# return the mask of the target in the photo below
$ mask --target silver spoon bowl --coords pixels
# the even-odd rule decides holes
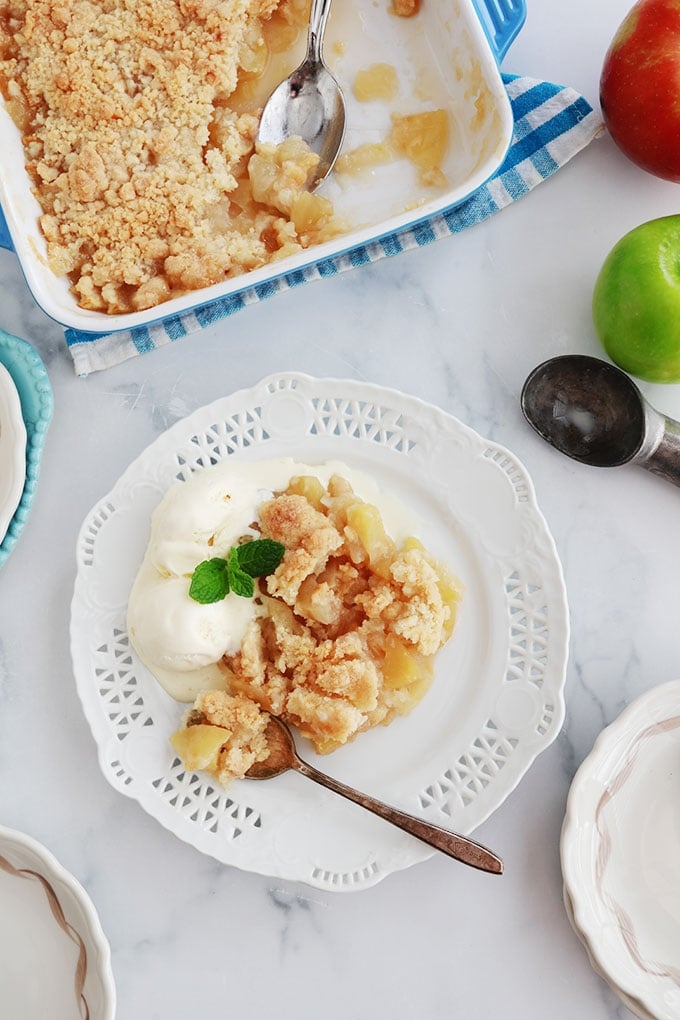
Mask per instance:
[[[521,395],[521,406],[526,419],[539,435],[560,452],[582,463],[599,467],[613,467],[634,463],[680,486],[680,423],[663,415],[651,406],[628,375],[610,363],[586,355],[566,355],[550,359],[535,368],[525,382]]]
[[[455,859],[483,871],[498,874],[503,872],[503,861],[482,845],[464,836],[454,833],[397,809],[356,790],[326,775],[305,762],[298,756],[292,734],[285,724],[278,718],[271,716],[266,731],[269,754],[266,760],[254,764],[245,775],[250,779],[269,779],[289,770],[293,770],[368,810],[429,845]]]
[[[312,191],[330,172],[339,153],[345,133],[346,117],[345,99],[338,82],[326,66],[322,57],[323,38],[332,0],[313,0],[311,9],[305,60],[273,92],[264,106],[257,135],[257,141],[277,145],[294,136],[301,137],[319,157],[319,163],[307,185]]]

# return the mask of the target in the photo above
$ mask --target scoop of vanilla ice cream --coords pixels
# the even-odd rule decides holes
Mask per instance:
[[[225,653],[233,654],[238,650],[247,625],[254,615],[257,607],[254,600],[242,598],[232,594],[219,602],[203,605],[188,597],[189,578],[183,577],[161,577],[148,563],[138,576],[131,592],[128,607],[128,627],[130,638],[143,661],[155,664],[165,669],[188,671],[219,661]]]
[[[205,559],[224,554],[243,535],[251,531],[250,526],[257,516],[257,506],[272,493],[263,490],[253,472],[226,470],[226,466],[195,475],[189,482],[179,483],[171,488],[154,512],[147,555],[161,574],[190,575],[198,563]]]
[[[127,628],[133,646],[142,661],[169,693],[180,700],[189,700],[198,689],[217,685],[215,664],[226,654],[235,654],[239,649],[249,621],[263,609],[253,600],[231,594],[216,603],[200,604],[189,596],[191,577],[198,563],[217,556],[226,557],[230,548],[244,535],[259,535],[250,527],[257,518],[259,504],[278,488],[285,488],[292,474],[301,467],[288,458],[235,466],[227,462],[195,474],[187,481],[172,485],[152,515],[150,538],[144,559],[133,584],[128,603]]]

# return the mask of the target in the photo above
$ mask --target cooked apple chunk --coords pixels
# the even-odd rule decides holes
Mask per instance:
[[[190,770],[197,770],[208,769],[214,766],[220,750],[228,741],[231,736],[231,732],[221,727],[208,724],[200,723],[179,730],[171,735],[170,741],[186,768]]]

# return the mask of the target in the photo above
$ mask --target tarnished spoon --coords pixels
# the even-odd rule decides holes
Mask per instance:
[[[340,150],[345,132],[346,114],[344,97],[338,82],[325,65],[322,56],[323,38],[332,0],[312,0],[306,55],[301,64],[275,89],[264,106],[256,140],[277,145],[293,136],[300,136],[321,159],[307,187],[312,191],[330,172]]]
[[[521,406],[527,420],[539,435],[560,452],[584,464],[601,467],[614,467],[629,463],[636,464],[680,486],[680,423],[656,411],[646,400],[639,389],[626,373],[610,363],[586,355],[565,355],[549,359],[535,368],[526,380],[521,395]]]
[[[488,849],[468,838],[451,832],[385,804],[342,783],[317,770],[301,759],[296,752],[293,736],[285,724],[278,718],[271,716],[266,731],[269,753],[267,760],[252,765],[245,777],[251,779],[270,779],[288,770],[293,770],[368,810],[445,854],[478,869],[497,874],[503,873],[503,861]]]

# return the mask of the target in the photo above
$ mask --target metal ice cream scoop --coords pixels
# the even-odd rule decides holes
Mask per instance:
[[[541,437],[562,453],[584,464],[601,467],[614,467],[629,463],[636,464],[680,486],[680,423],[655,410],[646,400],[639,389],[626,373],[610,363],[586,355],[566,355],[549,359],[534,369],[525,382],[521,396],[521,406],[527,420]]]

